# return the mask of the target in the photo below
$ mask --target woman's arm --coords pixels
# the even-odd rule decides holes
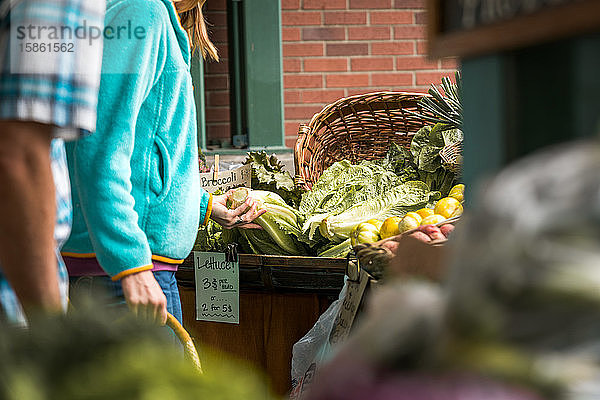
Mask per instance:
[[[102,76],[99,93],[97,133],[70,145],[73,153],[70,162],[72,182],[81,202],[81,208],[98,261],[104,270],[115,280],[121,279],[125,297],[132,310],[158,319],[163,323],[166,319],[166,299],[150,271],[152,267],[151,252],[145,233],[138,226],[138,215],[134,209],[135,203],[132,195],[131,170],[131,159],[136,139],[135,128],[139,111],[161,70],[162,44],[166,33],[165,12],[163,4],[141,0],[132,0],[119,4],[120,9],[111,13],[111,20],[106,21],[107,26],[121,26],[144,27],[145,38],[119,39],[105,40]]]

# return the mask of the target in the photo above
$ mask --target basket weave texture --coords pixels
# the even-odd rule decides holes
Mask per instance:
[[[326,106],[318,113],[314,115],[308,125],[301,124],[294,150],[296,184],[309,190],[325,169],[337,161],[348,160],[353,164],[364,160],[382,158],[388,149],[390,143],[394,142],[408,149],[414,134],[427,122],[409,112],[425,113],[418,101],[428,94],[399,92],[375,92],[343,98]]]
[[[445,146],[440,152],[440,156],[445,167],[450,170],[457,174],[461,174],[462,160],[462,150],[463,146],[462,141],[460,142]]]

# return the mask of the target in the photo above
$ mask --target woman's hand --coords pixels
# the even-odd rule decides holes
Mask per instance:
[[[231,190],[224,194],[212,197],[212,210],[210,218],[224,227],[228,229],[236,227],[252,229],[262,229],[260,225],[252,222],[258,217],[266,212],[266,210],[257,210],[257,204],[252,198],[248,197],[245,202],[235,209],[228,209],[226,204],[228,199],[232,192]]]
[[[132,274],[121,278],[121,282],[123,293],[127,303],[134,314],[150,321],[154,321],[162,325],[166,324],[167,316],[167,299],[152,272],[148,270]]]

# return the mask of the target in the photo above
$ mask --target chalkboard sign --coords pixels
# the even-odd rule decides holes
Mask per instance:
[[[588,32],[600,31],[600,0],[429,0],[428,17],[429,52],[432,57],[457,56],[462,57],[519,48]]]

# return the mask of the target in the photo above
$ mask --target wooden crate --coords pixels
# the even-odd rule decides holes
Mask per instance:
[[[183,311],[184,327],[191,335],[201,354],[209,348],[218,350],[253,366],[266,374],[275,393],[281,397],[291,390],[291,361],[293,345],[309,331],[320,316],[338,296],[343,284],[347,263],[346,259],[255,255],[241,254],[239,258],[240,264],[240,324],[231,324],[196,321],[194,270],[193,256],[186,259],[177,272]],[[206,363],[204,367],[207,371],[212,367]]]
[[[241,290],[267,291],[293,293],[312,293],[336,295],[341,290],[346,269],[347,259],[315,257],[239,254],[240,282]],[[194,287],[194,265],[193,256],[189,256],[179,268],[176,276],[180,286],[189,287]]]

